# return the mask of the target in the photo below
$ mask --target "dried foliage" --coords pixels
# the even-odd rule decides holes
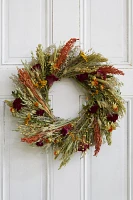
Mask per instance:
[[[118,121],[125,113],[124,101],[121,96],[120,89],[121,84],[114,74],[125,75],[122,71],[111,66],[107,63],[107,58],[105,58],[100,54],[88,51],[86,54],[78,47],[73,47],[73,46],[77,39],[76,38],[72,38],[64,45],[58,48],[53,44],[44,51],[41,45],[38,45],[36,52],[36,56],[32,55],[32,59],[30,63],[23,63],[24,67],[22,69],[18,69],[18,74],[11,77],[15,85],[15,89],[12,93],[14,100],[11,101],[7,100],[5,101],[10,108],[12,115],[18,119],[18,125],[17,129],[22,135],[21,141],[37,147],[43,148],[44,150],[52,147],[54,152],[55,158],[60,157],[61,159],[61,163],[60,167],[64,166],[69,161],[72,154],[79,151],[84,155],[91,146],[95,146],[95,150],[94,155],[96,156],[100,150],[104,137],[110,146],[112,132],[118,125]],[[86,100],[78,116],[73,119],[62,119],[54,116],[49,104],[49,90],[55,81],[60,81],[62,77],[72,78],[85,90]]]

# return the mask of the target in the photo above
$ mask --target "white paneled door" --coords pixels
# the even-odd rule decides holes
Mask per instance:
[[[133,175],[131,171],[133,167],[133,132],[132,128],[133,116],[133,28],[133,9],[132,0],[0,0],[0,200],[98,200],[133,200]],[[124,83],[122,90],[122,94],[125,100],[125,104],[127,111],[125,116],[120,122],[120,126],[117,130],[113,132],[113,143],[111,147],[104,143],[97,158],[93,156],[94,148],[88,152],[85,158],[80,159],[80,152],[74,155],[68,165],[60,170],[58,170],[59,164],[58,160],[54,161],[52,152],[44,153],[39,148],[33,148],[20,142],[20,134],[14,131],[17,121],[12,117],[8,107],[4,104],[4,99],[10,99],[13,86],[9,77],[17,72],[16,66],[22,67],[21,60],[30,60],[30,52],[35,50],[36,46],[40,43],[45,47],[53,43],[58,44],[65,41],[73,37],[80,38],[80,45],[82,49],[87,50],[91,48],[109,58],[112,63],[125,72],[125,76],[120,78]],[[83,92],[77,85],[68,79],[65,79],[60,82],[56,82],[53,86],[50,91],[51,104],[56,115],[64,118],[73,117],[78,114],[79,108],[84,100]]]

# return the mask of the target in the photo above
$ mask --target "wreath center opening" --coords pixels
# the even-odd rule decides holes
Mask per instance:
[[[56,81],[52,86],[49,91],[49,96],[53,96],[52,97],[51,107],[53,108],[53,112],[56,117],[58,117],[66,119],[70,118],[71,119],[77,117],[79,112],[79,109],[82,107],[80,99],[80,96],[84,95],[83,87],[82,89],[80,86],[74,79],[70,78],[63,78],[59,81]]]

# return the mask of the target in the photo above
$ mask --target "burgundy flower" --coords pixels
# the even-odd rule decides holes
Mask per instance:
[[[41,69],[41,65],[39,64],[35,64],[37,65],[32,66],[32,69],[36,70],[36,69],[40,70]]]
[[[101,71],[103,70],[98,69],[97,71],[97,75],[100,76],[101,76],[105,81],[107,76],[106,72]]]
[[[71,123],[66,125],[63,127],[69,130],[72,130],[73,128],[72,124]]]
[[[85,152],[88,148],[89,150],[89,144],[85,143],[81,143],[83,142],[79,143],[78,150],[79,151]]]
[[[43,116],[44,112],[44,110],[40,109],[39,108],[36,112],[36,115],[39,116]]]
[[[21,110],[22,106],[23,108],[22,101],[20,98],[16,98],[13,102],[13,108],[17,110],[17,111]]]
[[[92,113],[96,113],[99,107],[98,104],[94,104],[90,109],[89,112]]]
[[[88,73],[83,73],[85,74],[80,74],[76,76],[77,79],[81,82],[82,82],[88,79]]]
[[[54,75],[48,75],[50,76],[46,76],[46,79],[48,83],[49,87],[52,86],[52,85],[54,82],[59,80],[59,78],[58,78]]]
[[[42,146],[44,145],[43,141],[39,141],[35,143],[37,144],[36,145],[41,147]]]
[[[61,134],[64,136],[66,136],[68,132],[68,129],[64,127],[63,127],[61,131]]]
[[[118,114],[108,114],[107,117],[108,122],[109,121],[116,122],[116,121],[118,118]]]

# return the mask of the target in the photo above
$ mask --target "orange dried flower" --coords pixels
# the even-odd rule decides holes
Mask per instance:
[[[106,129],[110,132],[111,132],[116,129],[115,125],[113,123],[107,127],[109,129]]]
[[[27,143],[31,144],[32,142],[33,144],[33,140],[29,138],[28,140],[27,138]]]
[[[34,106],[38,107],[39,105],[39,103],[38,102],[34,102]]]
[[[73,46],[77,39],[78,40],[80,39],[72,38],[71,38],[60,51],[60,54],[56,62],[53,67],[55,69],[59,69],[61,65],[66,59],[69,52]]]
[[[103,90],[104,89],[104,85],[100,85],[100,89]]]
[[[120,70],[112,66],[103,66],[99,68],[98,71],[99,72],[105,74],[113,74],[124,75],[123,71]]]
[[[31,119],[31,115],[29,114],[28,114],[26,119],[25,120],[25,125],[29,125],[28,124]]]
[[[111,132],[113,131],[113,127],[111,125],[110,128],[109,127],[108,131]]]
[[[68,132],[68,133],[71,137],[73,141],[75,141],[75,137],[73,133],[72,132]]]
[[[40,82],[38,82],[42,85],[39,87],[43,88],[42,87],[46,86],[47,82],[47,80],[40,80]]]
[[[21,142],[25,142],[26,141],[25,138],[21,138]]]
[[[57,150],[53,152],[55,153],[54,154],[55,156],[59,154],[60,152],[61,151]]]
[[[113,105],[113,110],[117,112],[118,111],[118,107],[115,102]]]
[[[13,114],[15,111],[16,110],[12,107],[11,106],[10,110]]]
[[[38,134],[34,136],[21,138],[21,142],[25,142],[30,143],[36,142],[41,138],[43,137],[43,134]]]
[[[96,90],[96,94],[100,93],[98,92],[100,91]]]
[[[98,84],[98,83],[97,79],[95,79],[91,82],[92,86],[97,86]]]
[[[36,83],[33,85],[37,88],[40,86],[38,85],[40,84]]]
[[[88,59],[87,57],[83,51],[82,52],[81,50],[80,55],[87,63]]]
[[[97,119],[94,119],[94,135],[95,147],[94,156],[97,156],[98,152],[99,153],[102,142],[102,138],[100,133],[100,129]]]
[[[22,69],[18,69],[18,72],[19,78],[22,83],[23,84],[30,89],[30,90],[39,102],[43,107],[45,109],[45,113],[46,111],[49,115],[50,116],[53,118],[53,116],[48,108],[44,102],[38,94],[34,85],[30,77],[30,76],[27,71],[23,68]]]

